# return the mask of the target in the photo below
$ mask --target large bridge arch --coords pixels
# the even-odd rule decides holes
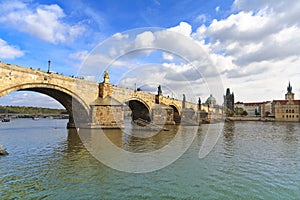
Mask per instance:
[[[173,119],[176,124],[180,124],[181,120],[181,114],[180,110],[176,105],[172,104],[170,105],[169,105],[173,110]]]
[[[142,119],[149,122],[151,121],[150,114],[150,107],[146,102],[141,99],[137,98],[131,98],[124,101],[124,103],[129,107],[132,112],[132,120]]]
[[[69,120],[68,127],[75,127],[75,125],[82,123],[86,123],[90,120],[89,113],[89,108],[81,98],[68,89],[57,85],[46,83],[26,83],[24,84],[17,85],[7,88],[6,88],[0,91],[0,97],[4,96],[10,93],[18,91],[31,91],[41,93],[46,95],[54,99],[64,106],[68,112],[70,118]]]

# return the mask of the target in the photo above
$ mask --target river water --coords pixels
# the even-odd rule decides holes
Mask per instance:
[[[12,119],[10,123],[0,123],[0,144],[8,150],[9,156],[0,157],[0,199],[153,199],[300,199],[300,123],[250,122],[238,122],[226,123],[218,141],[210,153],[203,158],[199,159],[199,150],[203,144],[206,132],[204,130],[210,125],[203,125],[196,133],[192,144],[182,156],[170,165],[159,170],[147,173],[129,173],[115,170],[103,164],[92,156],[80,140],[76,131],[65,129],[67,120],[41,119],[37,121],[29,119]],[[153,147],[160,148],[167,144],[175,137],[175,133],[171,130],[164,132],[150,141],[135,138],[131,138],[129,143],[119,131],[112,131],[106,134],[111,141],[118,146],[125,146],[127,151],[139,152],[150,151]],[[181,136],[183,140],[191,135],[187,131]]]

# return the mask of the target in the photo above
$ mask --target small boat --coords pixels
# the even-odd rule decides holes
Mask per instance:
[[[36,115],[31,117],[33,118],[31,119],[35,120],[39,120],[39,117]]]
[[[2,119],[2,122],[10,122],[10,118],[6,118],[6,117]]]
[[[0,157],[2,155],[6,156],[4,155],[9,155],[7,151],[6,150],[5,148],[4,150],[0,144]]]
[[[6,114],[4,118],[3,117],[2,122],[10,122],[10,118],[8,116],[8,111],[6,109]]]

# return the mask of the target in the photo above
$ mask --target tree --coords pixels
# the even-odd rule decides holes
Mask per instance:
[[[242,108],[238,107],[235,107],[235,113],[234,111],[235,115],[245,116],[248,115],[247,111]]]
[[[226,115],[230,117],[234,115],[234,112],[230,109],[226,108]]]
[[[248,114],[246,110],[245,110],[240,114],[243,116],[247,116]]]

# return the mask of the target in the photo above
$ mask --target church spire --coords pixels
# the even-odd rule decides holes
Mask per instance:
[[[287,92],[285,96],[285,99],[291,101],[289,100],[294,100],[294,94],[292,92],[292,87],[289,81],[289,84],[287,88]]]

